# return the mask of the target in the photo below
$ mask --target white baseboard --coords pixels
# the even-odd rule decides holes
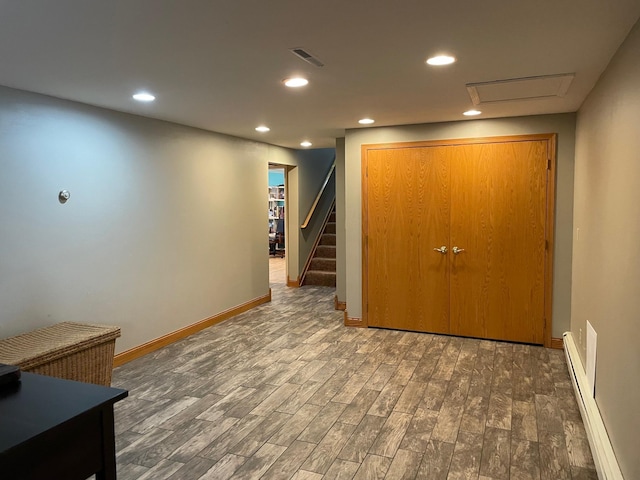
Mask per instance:
[[[585,371],[571,332],[567,332],[563,334],[565,352],[569,372],[588,438],[599,480],[624,480],[599,410],[596,402],[590,392]]]

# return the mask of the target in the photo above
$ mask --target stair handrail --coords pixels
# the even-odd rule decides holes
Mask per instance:
[[[305,265],[299,278],[299,286],[304,285],[304,282],[314,256],[317,249],[320,243],[322,235],[332,213],[335,207],[336,202],[335,198],[334,198],[328,211],[322,223],[322,227],[316,239],[313,247],[309,253],[308,257],[305,263]]]
[[[304,222],[302,223],[301,228],[305,229],[308,225],[324,192],[331,176],[335,170],[336,164],[335,159],[329,171],[319,192],[314,202],[311,207],[309,212]]]

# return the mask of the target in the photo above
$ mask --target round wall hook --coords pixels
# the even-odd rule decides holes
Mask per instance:
[[[61,204],[67,203],[66,202],[69,200],[70,196],[70,192],[67,190],[62,190],[59,192],[58,199]]]

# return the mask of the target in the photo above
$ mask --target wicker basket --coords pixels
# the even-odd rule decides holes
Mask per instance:
[[[112,376],[115,341],[120,335],[120,327],[64,322],[5,339],[0,340],[0,363],[19,366],[21,370],[61,378],[103,385],[110,386]]]

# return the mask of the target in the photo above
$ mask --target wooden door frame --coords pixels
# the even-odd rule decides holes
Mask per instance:
[[[553,133],[539,134],[503,136],[439,140],[427,141],[372,144],[361,144],[362,226],[362,319],[357,326],[368,327],[368,321],[368,186],[368,155],[370,151],[404,148],[419,148],[426,147],[447,146],[534,141],[547,141],[547,152],[548,166],[547,170],[545,236],[546,247],[544,285],[544,294],[543,345],[548,348],[552,347],[552,308],[555,205],[556,170],[557,152],[557,134]]]

